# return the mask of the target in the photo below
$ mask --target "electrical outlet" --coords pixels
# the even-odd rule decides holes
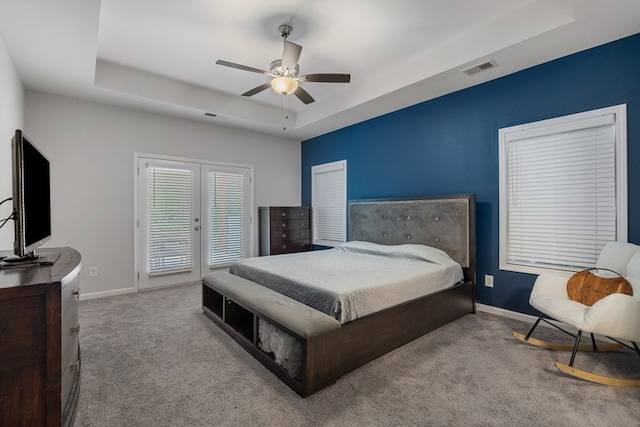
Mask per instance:
[[[491,275],[485,275],[485,286],[488,287],[493,287],[494,283],[494,277]]]
[[[97,277],[98,275],[98,268],[96,267],[90,267],[89,270],[89,277]]]

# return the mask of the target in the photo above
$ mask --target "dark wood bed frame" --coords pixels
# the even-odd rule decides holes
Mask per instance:
[[[341,376],[397,348],[468,313],[475,313],[475,194],[466,194],[410,199],[361,200],[349,203],[349,240],[363,240],[386,244],[418,243],[442,249],[463,266],[464,282],[439,292],[380,311],[344,324],[334,331],[312,339],[303,337],[259,309],[239,301],[229,300],[203,283],[203,312],[262,363],[301,396],[305,397],[333,383]],[[257,347],[257,317],[263,318],[303,343],[303,378],[293,378],[268,355]],[[244,320],[234,323],[235,318]]]

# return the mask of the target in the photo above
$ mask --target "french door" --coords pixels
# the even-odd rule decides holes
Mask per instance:
[[[139,290],[197,281],[214,268],[228,266],[232,261],[250,256],[252,196],[251,186],[252,170],[250,166],[201,163],[139,156],[137,161],[138,179],[136,233],[136,279]]]

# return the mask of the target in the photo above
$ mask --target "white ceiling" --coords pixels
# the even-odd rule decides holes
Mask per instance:
[[[640,0],[225,0],[0,0],[0,32],[26,88],[30,89],[147,110],[299,140],[303,140],[598,45],[640,32]],[[304,46],[299,62],[301,73],[351,73],[351,84],[301,83],[317,101],[306,106],[293,96],[287,97],[289,120],[283,130],[284,97],[269,89],[248,99],[239,94],[268,81],[267,76],[215,65],[218,58],[268,71],[270,62],[281,57],[283,42],[277,26],[288,23],[294,29],[288,40]],[[468,77],[460,70],[493,59],[498,67]],[[204,116],[205,111],[219,115],[214,118]]]

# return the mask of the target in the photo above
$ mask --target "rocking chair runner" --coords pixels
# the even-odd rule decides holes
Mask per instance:
[[[616,271],[627,280],[617,280],[619,286],[609,292],[603,289],[609,285],[603,285],[603,281],[589,282],[588,274],[576,275],[568,287],[569,277],[558,274],[545,273],[539,276],[534,285],[530,298],[530,304],[542,313],[526,336],[516,332],[512,332],[516,338],[539,347],[557,350],[572,350],[572,355],[568,365],[556,362],[555,366],[563,372],[588,381],[609,385],[640,387],[640,379],[628,379],[605,376],[577,369],[573,367],[577,351],[589,351],[600,352],[616,350],[625,347],[632,349],[640,356],[640,349],[637,344],[640,340],[640,246],[628,243],[615,242],[604,246],[595,268]],[[530,337],[541,320],[575,337],[574,346],[551,343]],[[543,314],[577,329],[576,335],[543,318]],[[594,334],[604,335],[617,344],[596,344]],[[591,346],[579,346],[583,332],[589,333],[591,337]]]

